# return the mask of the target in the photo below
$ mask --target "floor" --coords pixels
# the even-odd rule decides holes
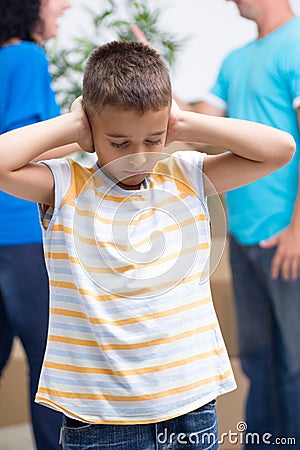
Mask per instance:
[[[35,448],[32,437],[31,432],[31,427],[27,424],[22,424],[18,425],[5,427],[0,427],[0,450],[35,450]]]

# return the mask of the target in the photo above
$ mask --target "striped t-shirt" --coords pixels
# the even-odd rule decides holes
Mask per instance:
[[[235,382],[212,302],[209,283],[209,258],[210,246],[209,219],[203,189],[202,169],[203,153],[186,151],[175,153],[158,162],[139,190],[124,190],[107,177],[96,165],[89,169],[69,159],[46,161],[53,174],[55,182],[55,206],[42,215],[45,255],[50,281],[50,298],[51,306],[48,341],[37,396],[37,401],[86,422],[111,424],[138,424],[156,422],[184,414],[198,408],[219,395],[235,388]]]

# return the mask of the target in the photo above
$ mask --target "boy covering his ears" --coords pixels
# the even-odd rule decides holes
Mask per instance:
[[[173,103],[168,71],[158,53],[149,46],[133,42],[111,42],[92,51],[86,66],[83,83],[83,99],[76,99],[69,114],[0,135],[0,188],[8,193],[39,203],[44,235],[45,256],[49,273],[51,301],[48,342],[36,401],[65,413],[62,435],[63,449],[83,448],[146,450],[156,448],[165,429],[174,441],[184,434],[186,438],[182,448],[203,449],[207,447],[207,430],[216,437],[212,449],[218,449],[215,397],[236,388],[234,379],[211,299],[209,279],[205,274],[210,247],[209,224],[206,208],[206,197],[216,192],[223,192],[251,182],[268,174],[289,162],[295,150],[293,138],[285,132],[252,122],[203,115],[180,110]],[[97,163],[89,169],[69,159],[53,160],[36,163],[31,162],[45,151],[75,142],[98,157]],[[167,158],[161,157],[164,146],[172,141],[203,142],[227,149],[226,153],[210,156],[197,152],[177,152]]]

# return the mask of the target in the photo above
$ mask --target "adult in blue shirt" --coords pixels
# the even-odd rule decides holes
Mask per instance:
[[[258,37],[252,42],[230,53],[224,60],[215,84],[197,110],[202,113],[220,115],[259,122],[287,131],[294,136],[298,149],[294,158],[287,166],[256,182],[228,193],[226,197],[230,238],[230,258],[237,314],[239,348],[242,367],[251,382],[246,407],[247,433],[259,433],[259,437],[245,444],[246,449],[269,448],[270,444],[264,440],[275,442],[275,438],[295,438],[300,446],[300,223],[300,200],[298,192],[299,159],[300,85],[300,19],[295,17],[287,0],[237,0],[236,4],[241,16],[257,22]],[[270,433],[272,438],[266,438],[266,433]]]
[[[37,450],[55,450],[61,448],[59,444],[59,432],[61,424],[61,415],[49,409],[34,403],[45,347],[48,325],[48,280],[43,257],[41,230],[38,217],[37,206],[32,203],[12,197],[0,191],[0,374],[6,363],[10,354],[14,336],[18,336],[23,344],[28,362],[30,377],[30,393],[32,421]],[[29,124],[54,117],[60,113],[51,84],[46,55],[42,46],[43,42],[55,36],[57,32],[56,20],[70,5],[67,0],[1,0],[0,10],[0,133]]]

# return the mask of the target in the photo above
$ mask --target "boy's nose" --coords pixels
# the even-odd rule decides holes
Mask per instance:
[[[142,166],[147,160],[145,153],[136,153],[129,156],[128,161],[131,166],[136,168]]]

